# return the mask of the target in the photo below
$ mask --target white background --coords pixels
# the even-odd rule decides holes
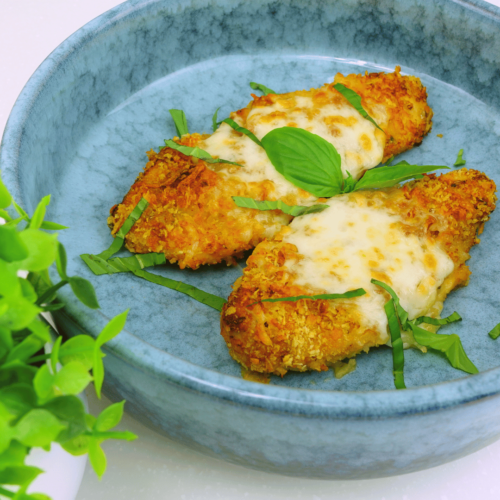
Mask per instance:
[[[110,442],[103,445],[108,457],[108,470],[100,483],[88,465],[76,500],[172,499],[187,500],[243,499],[276,500],[461,500],[477,499],[486,500],[500,499],[500,442],[462,459],[430,470],[397,477],[362,481],[323,481],[281,477],[251,470],[206,457],[155,433],[126,415],[121,427],[137,433],[140,439],[132,443]],[[115,0],[0,0],[0,134],[2,133],[10,111],[23,86],[37,67],[51,51],[73,32],[98,15],[120,3]],[[99,412],[107,402],[98,400],[88,391],[91,411]],[[53,487],[60,490],[61,500],[65,500],[63,490],[68,476],[63,476]],[[494,4],[500,6],[500,0],[493,0]]]

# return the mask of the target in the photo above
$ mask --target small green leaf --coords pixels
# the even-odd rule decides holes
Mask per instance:
[[[414,335],[415,340],[420,344],[429,348],[443,352],[452,366],[457,369],[463,370],[467,373],[473,374],[478,373],[478,370],[466,355],[459,337],[455,334],[448,335],[432,333],[413,324],[409,323]]]
[[[52,370],[53,374],[57,373],[57,365],[59,361],[59,357],[60,347],[62,342],[62,338],[60,335],[56,340],[52,346],[52,349],[50,357]]]
[[[104,379],[104,367],[102,359],[103,355],[100,349],[94,349],[93,358],[93,367],[92,372],[94,380],[94,385],[97,397],[100,399],[101,397],[101,392]]]
[[[492,339],[495,339],[499,337],[500,335],[500,323],[496,325],[488,334]]]
[[[28,222],[30,221],[30,219],[28,215],[24,210],[24,209],[17,204],[13,199],[12,202],[12,203],[14,207],[18,213],[22,218]]]
[[[177,133],[180,139],[184,135],[189,133],[187,121],[185,114],[182,110],[170,109],[169,111],[174,121]]]
[[[136,435],[130,432],[126,431],[120,432],[122,431],[103,432],[93,431],[93,436],[100,440],[110,439],[121,440],[132,441],[138,438]]]
[[[95,292],[93,285],[87,280],[83,278],[74,276],[74,277],[67,278],[74,294],[83,304],[92,309],[96,309],[100,308]]]
[[[67,255],[64,247],[59,241],[58,243],[56,257],[56,262],[57,270],[59,275],[63,280],[67,279],[66,269],[67,267]]]
[[[333,145],[319,136],[303,129],[292,127],[281,127],[273,130],[264,136],[262,143],[271,162],[277,170],[294,185],[318,197],[330,197],[341,193],[343,182],[341,167],[341,158]]]
[[[51,373],[47,364],[43,364],[38,370],[33,380],[33,386],[38,397],[39,401],[44,402],[55,396],[54,384],[55,382],[55,376]]]
[[[43,221],[40,227],[41,229],[50,230],[61,230],[68,229],[68,227],[60,224],[48,221]]]
[[[0,296],[13,296],[21,294],[21,285],[20,281],[17,276],[17,273],[13,270],[9,264],[3,260],[0,260]]]
[[[87,432],[87,428],[85,416],[86,414],[84,406],[81,400],[75,396],[71,395],[69,396],[59,396],[46,403],[42,408],[48,411],[58,419],[62,424],[66,425],[66,429],[61,432],[58,436],[57,440],[60,444],[71,440]]]
[[[391,339],[393,358],[393,368],[394,382],[396,389],[404,389],[406,388],[404,380],[404,356],[403,343],[401,337],[400,327],[396,313],[395,304],[393,299],[390,299],[384,306],[388,322]]]
[[[372,283],[383,288],[383,289],[387,291],[393,300],[402,329],[407,329],[408,314],[401,306],[399,298],[394,290],[388,285],[378,280],[372,279],[371,282]]]
[[[59,356],[60,363],[64,366],[73,361],[78,361],[88,370],[92,369],[93,363],[93,353],[95,342],[93,338],[87,335],[79,335],[71,338],[63,344],[60,349]]]
[[[323,300],[342,299],[358,297],[366,294],[366,292],[363,288],[359,288],[344,293],[338,294],[321,294],[309,296],[310,295],[304,295],[287,297],[275,298],[263,299],[258,302],[280,302],[284,301],[289,302],[294,302],[305,299],[318,300]]]
[[[85,389],[92,379],[84,365],[78,361],[72,361],[62,367],[55,377],[55,386],[59,388],[63,395],[75,395],[80,393]]]
[[[322,211],[329,207],[329,205],[323,204],[319,204],[311,206],[297,206],[299,205],[291,206],[280,200],[274,201],[260,201],[249,198],[233,196],[232,198],[236,205],[240,207],[255,209],[262,211],[274,210],[278,209],[287,214],[295,217],[312,213],[317,213]]]
[[[94,430],[101,432],[107,431],[117,426],[121,420],[123,414],[125,401],[121,401],[123,402],[113,404],[106,408],[101,413],[98,417],[94,426]]]
[[[197,147],[192,147],[180,145],[175,142],[171,140],[165,140],[165,145],[187,156],[192,156],[199,159],[211,164],[218,163],[223,163],[241,166],[240,164],[226,160],[222,159],[216,159],[212,157],[209,153]]]
[[[220,108],[219,106],[214,113],[213,117],[212,118],[212,125],[213,131],[214,133],[217,129],[218,124],[217,119],[218,112]]]
[[[368,120],[376,126],[379,130],[384,131],[366,111],[362,106],[361,101],[362,101],[361,96],[351,89],[348,88],[340,83],[336,83],[333,87],[345,97],[348,101],[364,118]]]
[[[61,443],[62,448],[69,453],[74,456],[80,456],[88,453],[89,448],[89,444],[91,440],[91,437],[87,435],[80,435],[68,440]]]
[[[40,409],[34,409],[24,415],[14,428],[15,430],[15,438],[23,444],[29,447],[43,447],[49,445],[56,440],[60,432],[66,427],[60,423],[56,417],[46,410]]]
[[[32,304],[36,302],[37,298],[38,297],[34,288],[28,280],[21,278],[19,278],[19,283],[22,295],[27,300]]]
[[[357,183],[350,173],[350,172],[346,171],[347,176],[344,180],[344,184],[342,190],[343,193],[349,193],[353,191],[354,190]]]
[[[105,454],[100,445],[97,439],[92,438],[89,443],[89,447],[88,451],[89,457],[90,462],[94,470],[99,478],[100,479],[105,472],[107,463]]]
[[[28,250],[28,256],[17,264],[19,269],[36,272],[46,269],[54,262],[57,250],[57,234],[50,234],[31,228],[29,228],[19,233],[20,238]]]
[[[226,123],[236,131],[245,135],[258,145],[262,147],[264,147],[263,146],[260,140],[249,130],[239,125],[233,120],[230,118],[228,118],[224,120],[223,119],[222,123]]]
[[[466,162],[462,157],[464,150],[462,149],[460,149],[458,153],[457,158],[454,164],[455,167],[462,166],[466,164]]]
[[[0,225],[0,258],[7,262],[22,261],[28,257],[29,252],[27,247],[20,237],[20,234],[15,227],[7,227],[4,225]]]
[[[7,306],[6,311],[0,315],[0,326],[12,330],[20,330],[28,326],[36,317],[41,311],[41,309],[33,304],[22,296],[8,296],[0,299],[0,311],[2,310],[2,306]]]
[[[262,84],[261,84],[254,82],[250,82],[250,87],[254,90],[258,90],[262,92],[264,96],[265,95],[272,94],[276,94],[276,92]]]
[[[29,224],[29,227],[33,229],[39,229],[42,224],[46,212],[46,208],[50,202],[50,195],[49,195],[42,198],[37,207]]]
[[[12,220],[12,218],[6,210],[0,209],[0,217],[2,218],[7,222],[13,221]],[[1,183],[1,178],[0,181]]]
[[[17,418],[23,415],[35,407],[37,400],[35,392],[30,384],[22,383],[14,383],[0,389],[0,403],[13,415]]]
[[[118,335],[122,331],[124,327],[126,322],[129,309],[128,309],[111,319],[107,325],[105,326],[96,339],[94,348],[95,350],[99,349],[102,345],[108,342]]]
[[[0,471],[0,485],[20,485],[18,486],[28,485],[41,473],[44,471],[36,467],[21,465],[19,466],[15,466],[7,467]]]
[[[12,198],[9,192],[0,177],[0,208],[4,208],[9,207],[12,201]],[[1,175],[1,170],[0,173]]]
[[[10,443],[8,448],[2,453],[0,453],[0,470],[2,470],[9,466],[19,466],[24,465],[24,461],[26,457],[28,452],[28,448],[22,445],[15,440]]]

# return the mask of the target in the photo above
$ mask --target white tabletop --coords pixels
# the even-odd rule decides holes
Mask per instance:
[[[391,478],[357,481],[329,481],[288,478],[250,470],[201,455],[150,430],[126,415],[120,427],[136,433],[140,438],[133,443],[108,442],[103,445],[108,457],[108,470],[100,482],[88,465],[76,500],[170,499],[181,500],[231,500],[243,498],[265,500],[465,500],[473,499],[494,500],[500,499],[500,441],[463,459],[429,470]],[[2,133],[10,111],[21,89],[36,68],[52,50],[68,36],[96,16],[120,3],[115,0],[0,0],[0,134]],[[108,402],[104,399],[100,402],[88,391],[91,412],[99,412]],[[500,6],[500,0],[490,0],[494,4]]]

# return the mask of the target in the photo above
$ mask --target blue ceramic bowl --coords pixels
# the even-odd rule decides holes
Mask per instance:
[[[1,166],[6,184],[20,203],[31,211],[44,194],[54,195],[48,217],[70,227],[59,236],[69,253],[69,273],[84,276],[94,283],[102,308],[96,312],[85,309],[63,288],[60,295],[68,307],[54,316],[59,327],[69,336],[85,332],[95,335],[112,316],[130,307],[127,329],[108,347],[106,392],[112,399],[127,398],[129,410],[137,419],[198,450],[249,467],[288,475],[338,479],[379,477],[415,471],[461,457],[496,440],[500,435],[500,344],[486,334],[498,322],[500,217],[494,214],[471,258],[471,285],[451,294],[444,313],[458,310],[465,320],[454,328],[481,373],[472,377],[451,368],[441,356],[406,352],[406,391],[393,390],[390,349],[382,348],[358,357],[358,370],[339,381],[329,373],[291,374],[264,385],[243,380],[220,335],[217,312],[174,292],[127,275],[94,277],[77,256],[81,253],[98,253],[111,243],[106,221],[109,208],[120,200],[146,161],[145,152],[175,134],[167,109],[184,108],[192,130],[209,131],[214,110],[221,105],[220,117],[247,104],[249,97],[248,81],[259,81],[280,92],[308,88],[330,81],[337,71],[393,70],[396,63],[424,80],[435,115],[434,128],[421,147],[408,152],[403,158],[420,163],[452,164],[461,147],[468,166],[478,168],[500,182],[500,9],[478,1],[370,0],[305,1],[243,0],[147,0],[127,2],[94,20],[61,44],[37,70],[19,97],[6,128],[1,151]],[[190,283],[225,297],[242,268],[216,266],[192,272],[167,266],[154,272]]]

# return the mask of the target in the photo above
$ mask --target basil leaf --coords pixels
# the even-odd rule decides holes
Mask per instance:
[[[404,356],[403,343],[401,337],[400,327],[395,307],[395,303],[393,299],[391,299],[385,303],[384,308],[388,320],[388,324],[391,337],[393,360],[393,368],[394,382],[396,389],[404,389],[406,388],[404,380]]]
[[[91,438],[89,443],[88,452],[89,460],[94,470],[99,478],[100,479],[104,473],[107,466],[107,462],[105,454],[100,445],[97,439]]]
[[[192,147],[180,145],[175,142],[171,140],[165,140],[165,144],[172,149],[176,150],[187,156],[192,156],[196,158],[201,159],[206,162],[211,164],[218,163],[223,163],[241,166],[240,164],[226,160],[222,159],[216,159],[212,157],[209,153],[197,147]]]
[[[352,176],[349,171],[346,172],[347,176],[345,180],[344,178],[344,184],[342,190],[343,193],[348,193],[353,192],[357,183],[355,179]]]
[[[400,304],[399,298],[393,289],[388,285],[378,280],[372,279],[371,283],[381,287],[389,293],[394,302],[401,326],[403,329],[407,329],[408,313],[404,310]]]
[[[419,325],[423,323],[434,325],[443,325],[452,323],[457,321],[461,321],[462,317],[456,312],[454,312],[449,316],[444,318],[438,319],[426,316],[419,317],[412,321],[415,325]]]
[[[22,261],[28,257],[28,248],[21,239],[18,232],[15,227],[7,227],[3,225],[0,225],[0,259],[1,259],[7,262]]]
[[[295,302],[303,299],[322,300],[342,299],[358,297],[366,294],[366,290],[359,288],[344,293],[338,294],[321,294],[309,296],[310,295],[304,295],[288,297],[263,299],[259,302],[277,302],[286,301]],[[257,301],[256,303],[250,305],[258,303]]]
[[[95,431],[107,431],[117,426],[121,420],[123,414],[125,401],[113,404],[103,410],[96,420],[94,427]]]
[[[459,336],[455,334],[448,335],[432,333],[413,324],[409,323],[414,335],[415,340],[420,344],[429,348],[443,352],[450,363],[454,368],[459,369],[471,374],[479,373],[477,369],[467,356],[464,350]]]
[[[11,205],[12,199],[12,198],[9,192],[0,177],[0,209],[6,208]],[[0,173],[1,175],[1,170]]]
[[[219,106],[215,111],[213,116],[212,119],[212,125],[213,131],[214,133],[217,129],[218,124],[217,119],[218,112],[220,108]]]
[[[466,162],[462,157],[464,150],[462,149],[460,149],[458,153],[457,158],[454,164],[454,166],[462,166],[466,164]]]
[[[135,275],[148,281],[185,294],[202,303],[219,311],[221,311],[223,306],[227,301],[220,297],[213,295],[188,284],[153,274],[143,270],[139,270],[130,268],[129,270]]]
[[[271,131],[263,137],[262,144],[272,164],[286,179],[296,186],[307,191],[317,197],[330,197],[342,192],[343,178],[341,168],[341,158],[332,144],[320,137],[303,129],[292,127],[282,127]]]
[[[87,280],[83,278],[74,276],[67,279],[71,287],[74,294],[83,304],[92,309],[99,309],[100,307],[95,292],[93,285]]]
[[[80,255],[83,260],[92,271],[96,275],[112,274],[124,272],[129,272],[130,268],[139,269],[165,264],[166,260],[164,253],[150,253],[148,254],[136,254],[130,257],[116,258],[105,260],[96,255],[86,254]]]
[[[492,339],[497,339],[500,335],[500,323],[496,325],[488,334]]]
[[[361,96],[351,89],[348,88],[340,83],[336,83],[333,87],[345,97],[348,101],[363,117],[371,122],[380,130],[385,133],[383,130],[375,121],[366,111],[362,106],[361,101],[362,101]]]
[[[225,123],[232,127],[234,130],[245,135],[258,145],[262,147],[263,147],[262,143],[261,142],[252,132],[245,128],[239,125],[233,120],[230,118],[228,118],[224,120],[220,123]]]
[[[46,410],[40,409],[33,409],[23,416],[14,428],[15,430],[15,438],[23,444],[29,447],[42,447],[50,445],[52,441],[55,441],[60,432],[66,428],[60,423],[56,417]]]
[[[277,94],[276,92],[269,88],[261,84],[254,82],[250,82],[250,86],[253,90],[257,90],[261,91],[264,95],[273,94]]]
[[[247,208],[256,209],[262,211],[274,210],[278,209],[287,214],[295,217],[312,213],[317,213],[323,211],[330,206],[326,204],[320,204],[307,207],[305,206],[291,206],[280,200],[274,201],[260,201],[250,198],[233,196],[232,198],[236,205],[243,208]]]
[[[170,109],[169,112],[173,118],[177,133],[180,139],[184,135],[189,133],[187,121],[185,114],[182,110]]]
[[[362,178],[355,184],[354,191],[362,189],[374,189],[391,187],[399,183],[412,178],[416,178],[420,174],[426,173],[440,169],[450,169],[446,166],[432,165],[409,165],[407,162],[403,163],[401,162],[395,165],[379,167],[366,171]]]

